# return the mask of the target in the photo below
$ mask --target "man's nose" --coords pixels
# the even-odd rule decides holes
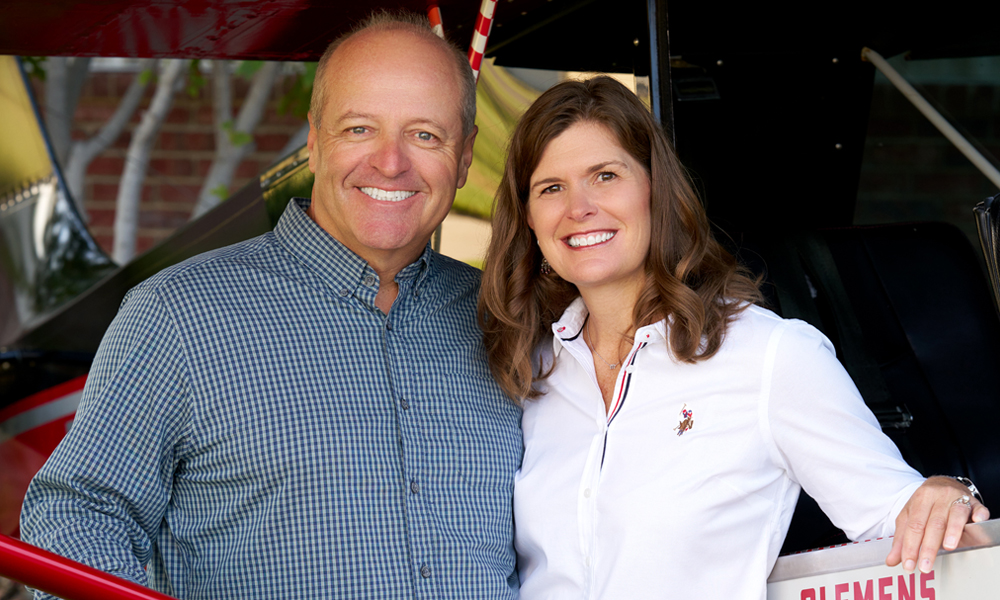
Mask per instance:
[[[392,178],[404,173],[410,169],[410,162],[401,136],[384,134],[376,142],[376,146],[370,157],[370,164],[385,177]]]

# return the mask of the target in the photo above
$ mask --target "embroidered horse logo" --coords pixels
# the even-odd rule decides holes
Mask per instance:
[[[687,405],[685,403],[680,414],[680,420],[678,426],[674,428],[674,429],[679,437],[685,432],[693,428],[694,421],[693,414],[693,410],[687,409]]]

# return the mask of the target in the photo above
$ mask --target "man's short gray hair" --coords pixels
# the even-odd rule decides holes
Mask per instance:
[[[338,47],[352,37],[362,32],[409,31],[426,38],[444,49],[453,60],[459,82],[461,97],[461,112],[463,137],[468,136],[473,130],[476,112],[476,81],[466,55],[453,44],[437,36],[433,31],[427,18],[415,12],[382,10],[375,12],[348,32],[340,36],[329,45],[317,64],[309,112],[314,127],[320,127],[326,92],[325,73],[331,57]]]

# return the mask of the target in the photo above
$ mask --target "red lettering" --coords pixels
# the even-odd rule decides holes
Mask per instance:
[[[885,577],[878,580],[879,595],[878,600],[892,600],[892,594],[887,592],[886,588],[892,585],[892,576],[888,577]]]
[[[816,600],[816,594],[815,589],[802,589],[800,596],[800,600]]]
[[[857,581],[854,582],[854,600],[874,600],[873,591],[873,580],[868,580],[864,591],[862,594],[861,583]]]
[[[835,600],[845,600],[841,595],[850,591],[850,586],[847,582],[842,584],[835,584]]]
[[[921,598],[927,600],[936,600],[936,593],[934,587],[927,587],[927,582],[934,580],[935,577],[934,570],[929,573],[921,573],[920,578],[921,594]]]
[[[909,589],[906,585],[905,575],[898,575],[898,584],[899,600],[915,600],[916,596],[916,591],[915,576],[912,572],[909,576]]]
[[[820,600],[826,600],[825,593],[825,586],[820,588]]]

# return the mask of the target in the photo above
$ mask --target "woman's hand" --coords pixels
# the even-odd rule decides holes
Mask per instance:
[[[912,573],[916,567],[925,573],[930,572],[939,549],[953,550],[959,545],[965,524],[969,522],[981,522],[989,519],[989,510],[975,498],[966,486],[950,477],[935,476],[928,479],[914,493],[896,518],[896,527],[891,550],[886,560],[887,566],[894,566],[902,562],[904,570]],[[969,496],[969,506],[958,501],[964,496]]]

